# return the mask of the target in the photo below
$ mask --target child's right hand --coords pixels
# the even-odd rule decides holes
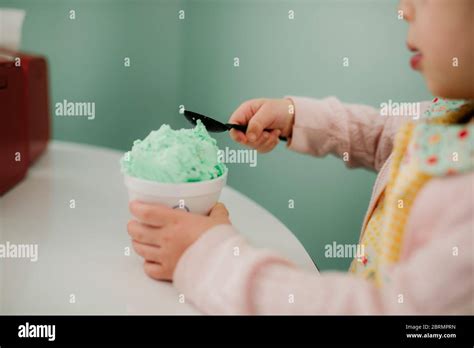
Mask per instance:
[[[290,99],[268,99],[262,98],[249,100],[239,106],[229,119],[229,123],[233,123],[241,125],[248,125],[246,133],[233,129],[230,131],[230,135],[234,141],[247,145],[257,150],[261,153],[265,153],[271,151],[279,142],[279,135],[290,139],[294,121],[294,105]],[[272,129],[271,133],[263,129]]]

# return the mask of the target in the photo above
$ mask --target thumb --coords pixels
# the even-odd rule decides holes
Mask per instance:
[[[267,111],[265,107],[261,107],[257,112],[250,120],[248,124],[246,135],[248,139],[252,142],[256,140],[261,136],[264,129],[271,125],[273,121],[273,117],[271,112]]]
[[[228,218],[229,214],[229,213],[224,204],[218,202],[213,208],[210,213],[210,216],[216,218]]]

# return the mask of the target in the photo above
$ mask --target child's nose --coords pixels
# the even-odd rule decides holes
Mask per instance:
[[[399,4],[398,9],[399,13],[401,10],[401,13],[404,19],[409,22],[413,20],[414,18],[414,13],[413,0],[401,0]]]

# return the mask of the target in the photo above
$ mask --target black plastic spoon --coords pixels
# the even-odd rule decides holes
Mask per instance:
[[[193,112],[188,110],[184,110],[184,115],[188,121],[196,126],[197,120],[202,120],[201,121],[209,132],[217,132],[215,133],[230,131],[228,130],[234,129],[238,130],[246,134],[247,127],[246,125],[242,125],[226,123],[222,123],[212,118]],[[287,141],[287,138],[280,136],[279,139],[283,141]],[[267,129],[264,131],[270,132],[273,130]]]

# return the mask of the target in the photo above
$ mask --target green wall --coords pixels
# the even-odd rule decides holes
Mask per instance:
[[[142,137],[163,123],[169,123],[174,127],[188,127],[178,112],[178,105],[226,120],[239,104],[247,99],[258,97],[278,98],[287,95],[322,97],[334,94],[344,101],[365,103],[376,106],[387,100],[412,101],[430,98],[421,78],[408,68],[409,52],[405,49],[406,23],[397,19],[396,0],[312,0],[302,1],[227,0],[162,1],[142,0],[41,0],[0,0],[0,6],[23,8],[27,10],[22,49],[44,53],[50,59],[52,100],[96,101],[96,120],[53,117],[53,138],[126,150],[134,139]],[[255,200],[282,220],[297,236],[321,269],[347,269],[350,259],[324,259],[324,246],[330,242],[353,243],[357,241],[363,216],[368,203],[375,174],[362,170],[347,170],[341,161],[335,158],[317,159],[290,152],[281,144],[273,153],[259,156],[257,167],[252,168],[245,164],[230,164],[229,184]],[[223,133],[215,136],[222,147],[240,148]],[[70,9],[76,9],[77,20],[72,21],[67,17]],[[123,66],[123,57],[130,57],[132,65],[129,69]],[[350,57],[350,68],[342,67],[342,57]],[[185,9],[186,20],[178,20],[179,9]],[[240,68],[233,67],[233,57],[240,57]],[[295,20],[288,20],[289,9],[295,10]],[[295,200],[295,209],[288,209],[288,199]]]

